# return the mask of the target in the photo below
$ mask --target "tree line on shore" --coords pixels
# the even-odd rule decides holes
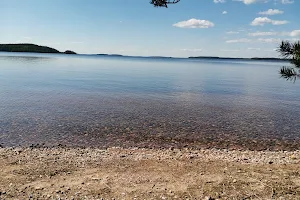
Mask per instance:
[[[76,54],[75,52],[68,50],[64,52],[61,52],[53,48],[45,46],[41,46],[33,44],[29,44],[23,43],[25,44],[0,44],[0,51],[9,52],[23,52],[40,53],[59,53],[72,54]]]

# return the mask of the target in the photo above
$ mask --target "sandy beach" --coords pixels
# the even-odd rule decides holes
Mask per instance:
[[[105,149],[55,147],[51,148],[0,148],[0,199],[300,199],[300,151],[251,151],[204,149],[193,150],[189,149],[172,149],[118,148],[117,147]]]

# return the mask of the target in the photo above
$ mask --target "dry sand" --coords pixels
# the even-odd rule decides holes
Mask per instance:
[[[125,149],[121,148],[97,149],[83,149],[54,147],[56,148],[0,148],[0,199],[137,199],[300,199],[300,151],[287,152],[255,151],[234,151],[210,149],[197,150],[183,149],[145,149],[137,148]]]

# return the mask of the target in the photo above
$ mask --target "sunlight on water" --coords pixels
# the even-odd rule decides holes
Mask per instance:
[[[26,145],[35,144],[55,145],[59,144],[79,146],[154,146],[158,145],[173,146],[191,145],[197,147],[221,147],[236,146],[240,148],[246,148],[299,149],[300,131],[299,115],[300,111],[300,81],[293,83],[279,78],[278,69],[287,63],[228,60],[224,61],[216,60],[166,59],[93,56],[36,54],[0,53],[0,143],[4,146]]]

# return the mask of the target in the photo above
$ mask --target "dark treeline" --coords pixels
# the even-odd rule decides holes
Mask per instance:
[[[221,57],[205,56],[199,56],[195,57],[188,57],[191,59],[215,59],[228,60],[226,59],[231,60],[262,60],[275,61],[279,60],[280,62],[280,60],[284,61],[284,60],[288,61],[290,59],[282,58],[271,58],[265,57],[267,58],[261,57],[262,58],[257,57],[251,58],[242,58],[226,57]]]
[[[68,50],[64,52],[61,52],[53,48],[45,46],[39,46],[39,45],[23,43],[24,44],[0,44],[0,52],[23,52],[40,53],[59,53],[72,54],[76,54],[75,52]]]
[[[0,44],[0,51],[11,52],[26,52],[43,53],[60,53],[59,51],[53,48],[48,47],[44,46],[41,46],[33,44]]]

